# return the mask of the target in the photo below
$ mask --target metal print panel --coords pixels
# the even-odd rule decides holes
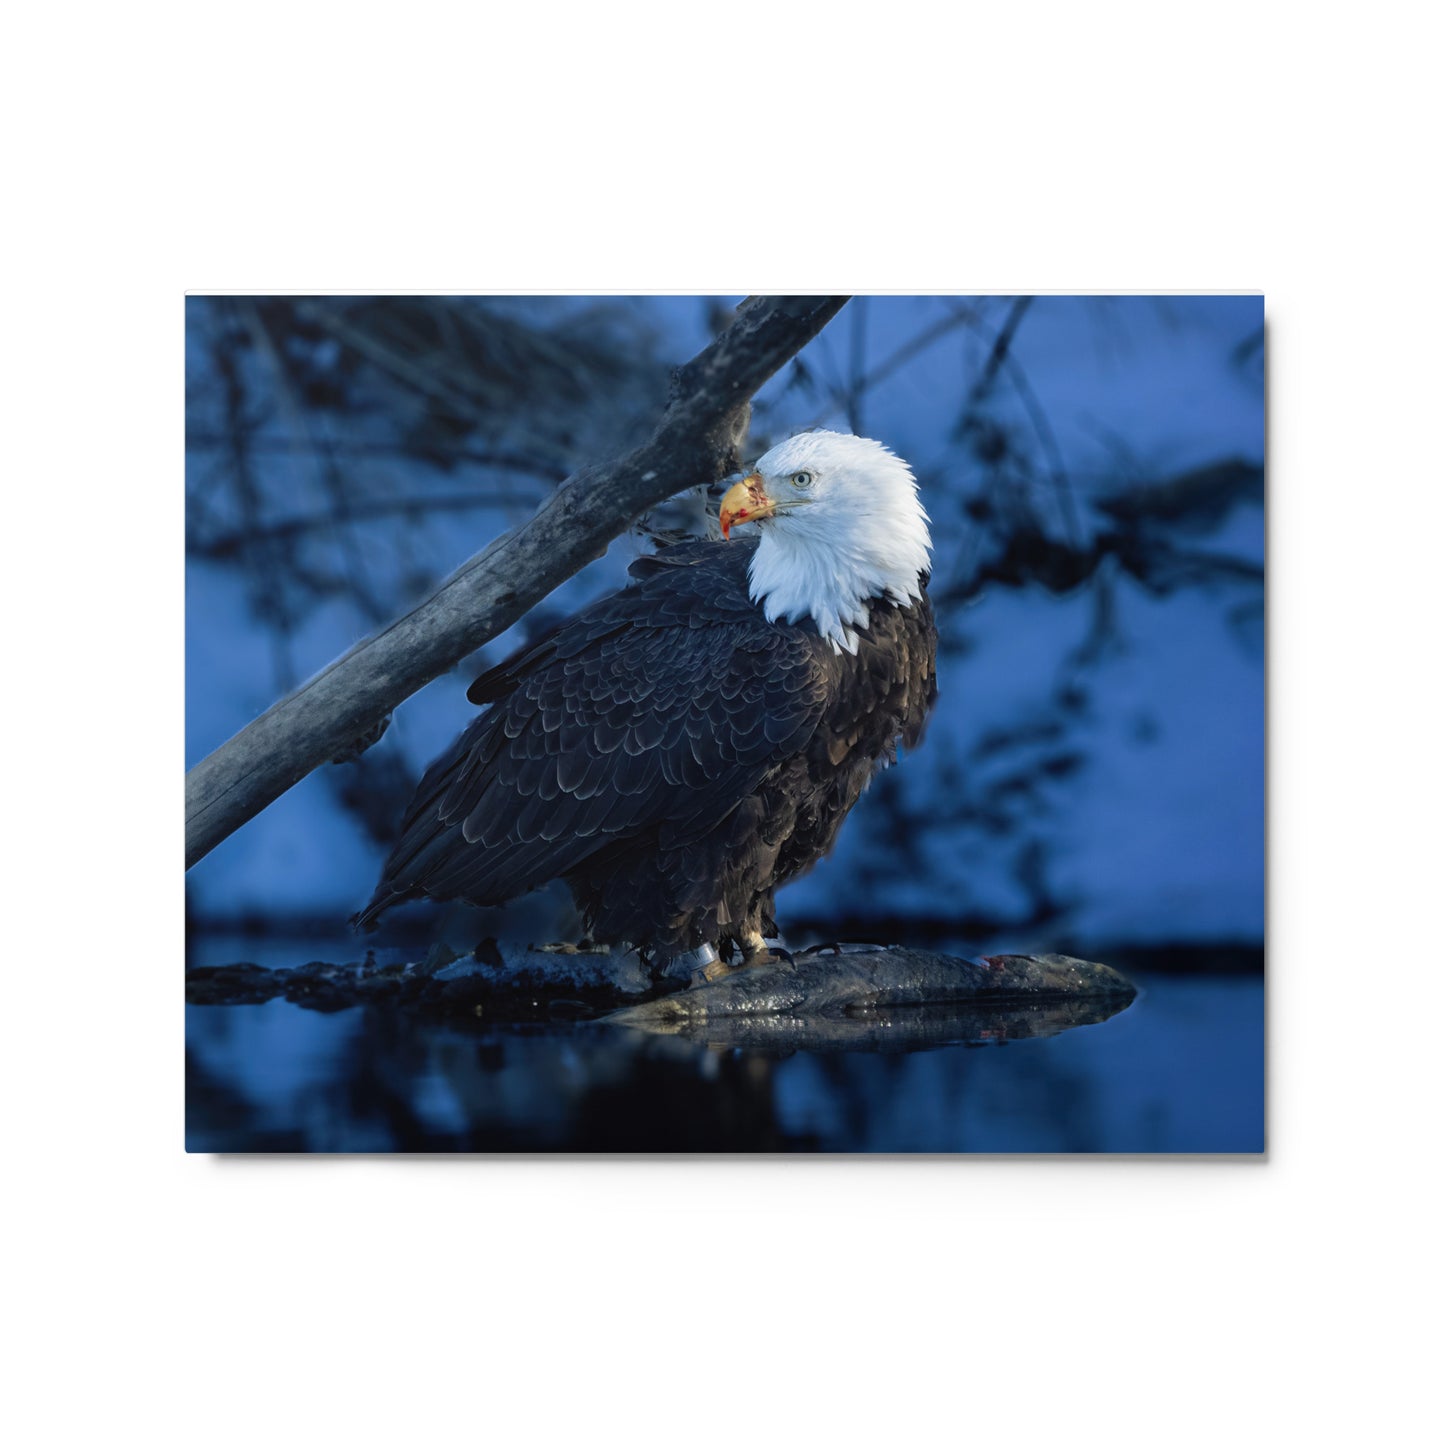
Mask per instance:
[[[1264,311],[1259,295],[878,297],[192,297],[187,304],[187,799],[186,1148],[196,1151],[1255,1153],[1264,1149]]]

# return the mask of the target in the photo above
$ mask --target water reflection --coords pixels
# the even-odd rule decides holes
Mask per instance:
[[[187,1145],[195,1151],[431,1151],[1254,1151],[1263,1147],[1263,990],[1260,978],[1144,978],[1144,994],[1124,1011],[1095,1019],[1001,1009],[980,1027],[980,1018],[927,1010],[861,1041],[844,1035],[687,1037],[596,1025],[505,1026],[417,1020],[390,1010],[360,1008],[322,1015],[279,1000],[260,1005],[187,1008]]]
[[[627,1011],[627,1025],[655,1035],[675,1037],[716,1049],[739,1049],[775,1056],[801,1052],[909,1052],[955,1044],[984,1044],[1053,1036],[1075,1027],[1102,1022],[1130,1005],[1130,995],[1051,1000],[1027,1005],[989,1007],[941,1005],[817,1015],[780,1014],[711,1016],[672,1021],[634,1019],[642,1010]]]

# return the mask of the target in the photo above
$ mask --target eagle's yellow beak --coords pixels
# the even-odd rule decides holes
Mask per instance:
[[[760,473],[753,472],[734,485],[724,496],[720,508],[719,517],[723,538],[729,538],[732,526],[763,519],[774,515],[777,509],[777,502],[767,494]]]

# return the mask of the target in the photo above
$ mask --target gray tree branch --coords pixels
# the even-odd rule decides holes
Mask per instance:
[[[186,864],[188,868],[315,768],[344,752],[353,741],[376,729],[397,705],[516,621],[551,591],[595,558],[642,513],[680,490],[718,480],[737,467],[753,393],[838,313],[847,297],[764,297],[745,300],[730,327],[675,375],[671,400],[650,440],[629,454],[574,472],[524,526],[499,538],[447,579],[428,600],[357,646],[281,701],[192,768],[186,777]]]

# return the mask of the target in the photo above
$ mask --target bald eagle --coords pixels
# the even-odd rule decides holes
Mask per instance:
[[[931,539],[911,468],[879,442],[839,433],[810,431],[775,446],[723,497],[718,520],[725,540],[683,542],[632,564],[634,583],[590,606],[474,681],[467,696],[486,710],[424,774],[371,902],[353,921],[368,929],[387,907],[417,897],[497,905],[561,876],[568,882],[591,938],[670,958],[708,944],[755,962],[776,935],[773,893],[828,853],[847,814],[879,767],[919,741],[935,697],[936,631],[927,595]],[[756,523],[756,539],[732,540],[733,528]]]

